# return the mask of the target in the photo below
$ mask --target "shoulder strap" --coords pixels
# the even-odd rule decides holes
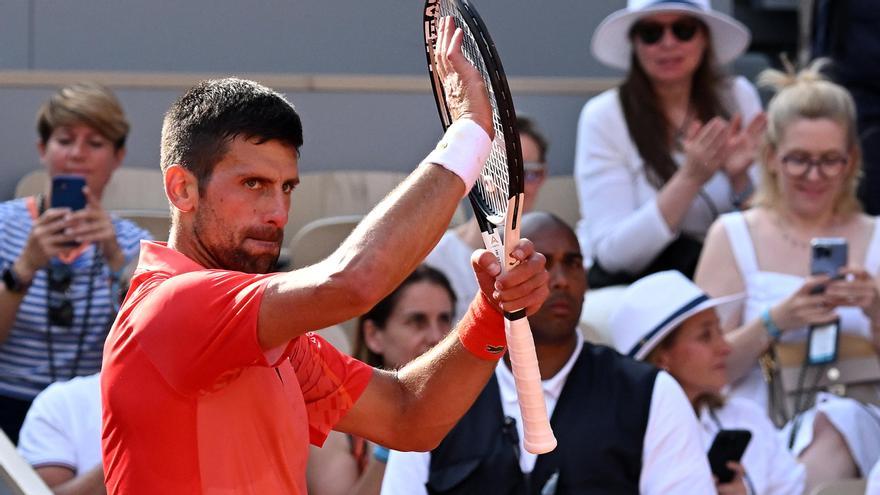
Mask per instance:
[[[740,212],[733,212],[720,216],[727,233],[731,249],[733,253],[740,271],[744,277],[748,276],[758,271],[758,267],[757,260],[753,244],[744,215]]]

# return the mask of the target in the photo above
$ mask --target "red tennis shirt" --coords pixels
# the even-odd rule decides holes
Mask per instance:
[[[142,242],[139,264],[129,292],[106,341],[101,383],[103,412],[102,448],[106,482],[109,494],[306,494],[305,471],[309,442],[320,446],[331,428],[340,420],[358,399],[372,377],[372,368],[339,352],[312,332],[294,339],[285,347],[264,353],[257,340],[257,322],[262,294],[268,280],[277,275],[208,270],[162,243]]]

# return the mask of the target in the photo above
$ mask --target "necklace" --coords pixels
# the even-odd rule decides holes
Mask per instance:
[[[796,235],[786,226],[780,213],[775,213],[772,217],[773,222],[784,241],[791,246],[800,250],[807,250],[811,248],[811,241],[804,241],[803,239]],[[834,227],[829,231],[834,232],[837,228],[836,221],[832,221],[831,225]]]

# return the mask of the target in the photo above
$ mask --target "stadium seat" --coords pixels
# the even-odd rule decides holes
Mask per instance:
[[[570,226],[574,228],[579,218],[579,208],[574,178],[570,175],[548,176],[536,198],[534,209],[538,211],[546,211],[554,214],[559,217]]]

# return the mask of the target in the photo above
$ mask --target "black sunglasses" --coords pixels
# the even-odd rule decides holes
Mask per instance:
[[[630,37],[638,37],[641,42],[647,45],[651,45],[658,42],[662,39],[668,27],[670,28],[673,34],[678,40],[683,42],[690,41],[701,27],[701,23],[697,19],[689,18],[683,18],[675,21],[670,24],[666,24],[654,21],[641,21],[634,25],[630,32]]]
[[[68,327],[72,326],[74,317],[74,310],[72,302],[66,293],[71,284],[73,277],[73,273],[72,268],[66,264],[51,263],[49,267],[48,272],[48,288],[49,294],[47,303],[49,323],[54,326],[61,326]]]

